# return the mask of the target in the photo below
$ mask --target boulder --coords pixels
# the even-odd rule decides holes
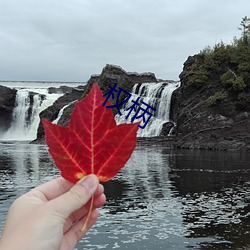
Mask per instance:
[[[172,122],[170,121],[165,123],[164,122],[161,133],[160,132],[160,136],[167,136],[169,135],[171,130],[172,130],[173,127],[174,129],[175,124]]]

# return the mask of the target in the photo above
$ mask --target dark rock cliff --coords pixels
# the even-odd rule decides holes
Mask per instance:
[[[3,132],[5,131],[10,127],[12,119],[12,113],[15,106],[15,102],[16,94],[17,90],[13,89],[3,86],[0,85],[0,127],[0,133],[1,131]]]
[[[202,55],[196,55],[188,58],[184,65],[183,71],[180,75],[181,87],[175,91],[173,97],[175,101],[174,106],[176,111],[177,125],[177,129],[176,146],[182,148],[214,149],[221,150],[239,150],[250,149],[250,99],[249,88],[245,88],[245,95],[244,102],[235,97],[234,92],[230,89],[226,89],[221,83],[222,68],[218,68],[217,72],[211,74],[203,84],[190,84],[192,76],[190,73],[192,68],[200,68],[204,62]]]

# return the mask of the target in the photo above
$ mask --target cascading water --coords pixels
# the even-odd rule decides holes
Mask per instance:
[[[169,117],[171,102],[172,92],[180,86],[180,82],[160,82],[158,83],[149,83],[135,84],[132,90],[132,95],[128,101],[126,102],[121,110],[122,115],[116,115],[116,121],[118,124],[125,123],[130,123],[132,118],[135,113],[133,110],[126,120],[129,110],[126,110],[133,105],[132,100],[136,100],[140,96],[139,102],[143,101],[157,110],[155,111],[149,109],[149,112],[153,114],[148,123],[144,129],[139,128],[137,135],[139,137],[151,137],[160,135],[162,128],[163,124],[169,121]]]
[[[6,135],[11,134],[16,131],[19,130],[18,133],[22,132],[23,133],[27,132],[25,131],[27,127],[27,123],[26,117],[28,117],[28,113],[30,108],[30,102],[29,93],[28,91],[20,90],[19,90],[16,95],[15,106],[12,117],[12,122],[11,126]]]
[[[39,114],[42,110],[46,109],[48,106],[52,105],[54,101],[58,99],[62,94],[49,94],[47,89],[19,89],[16,94],[15,107],[13,111],[12,118],[12,123],[9,129],[2,135],[0,139],[3,140],[24,141],[28,141],[36,139],[36,135],[38,126],[40,121]],[[33,93],[31,96],[31,91]]]
[[[35,87],[30,89],[22,87],[18,89],[16,96],[16,106],[12,115],[12,123],[10,128],[5,133],[0,135],[0,140],[9,140],[18,141],[22,140],[29,141],[36,139],[37,130],[40,120],[39,113],[48,107],[63,94],[49,94],[47,88],[39,88]],[[181,84],[178,82],[161,82],[159,83],[151,83],[135,84],[132,91],[132,95],[121,111],[123,115],[122,116],[116,115],[117,124],[126,122],[130,123],[135,112],[131,112],[128,119],[125,119],[129,111],[125,111],[134,103],[130,102],[140,97],[139,102],[143,101],[149,105],[156,109],[156,111],[149,110],[153,115],[144,129],[139,129],[138,133],[138,137],[151,137],[160,135],[163,124],[169,121],[169,113],[170,109],[172,92]],[[63,113],[64,109],[74,102],[73,101],[62,108],[59,113],[57,118],[52,123],[57,123]]]

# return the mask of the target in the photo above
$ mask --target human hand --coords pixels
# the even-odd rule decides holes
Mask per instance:
[[[67,181],[61,177],[44,184],[33,189],[15,200],[9,210],[0,245],[0,250],[72,250],[77,243],[91,226],[95,223],[99,215],[97,208],[103,205],[106,200],[103,186],[99,183],[98,178],[92,174],[81,180],[75,185]],[[84,232],[80,230],[83,226],[89,210],[89,201],[93,195],[94,197],[93,209]]]

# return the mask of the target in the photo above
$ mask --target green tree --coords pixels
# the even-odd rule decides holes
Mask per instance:
[[[250,17],[249,19],[246,15],[244,18],[243,16],[241,23],[240,21],[240,26],[242,26],[237,28],[242,31],[242,36],[245,43],[247,44],[249,36],[250,36]]]

